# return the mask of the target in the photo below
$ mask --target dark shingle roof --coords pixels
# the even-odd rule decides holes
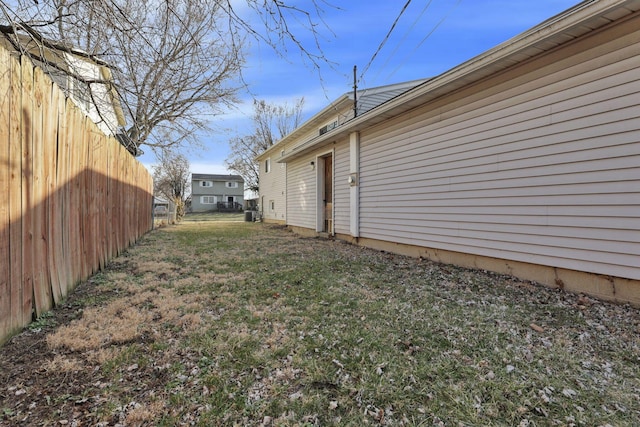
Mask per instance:
[[[222,174],[200,174],[192,173],[192,180],[199,180],[222,181],[233,181],[244,182],[243,178],[239,175],[234,175],[230,174],[226,175]]]
[[[378,106],[427,81],[429,79],[421,79],[416,80],[361,90],[357,92],[358,100],[358,116]],[[350,98],[354,95],[349,94]]]

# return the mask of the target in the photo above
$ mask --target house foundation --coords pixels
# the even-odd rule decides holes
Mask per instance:
[[[346,234],[335,234],[336,238],[350,243],[369,248],[417,258],[422,258],[441,263],[454,265],[467,268],[486,270],[501,274],[507,274],[522,280],[535,282],[551,288],[559,289],[576,294],[582,293],[601,300],[619,303],[628,303],[636,307],[640,307],[640,280],[635,280],[567,269],[477,255],[397,243],[365,238],[355,238]],[[292,231],[306,237],[319,235],[312,230],[299,227],[289,227]]]

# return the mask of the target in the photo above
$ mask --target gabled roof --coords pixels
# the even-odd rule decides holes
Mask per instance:
[[[420,79],[411,81],[392,84],[366,89],[356,91],[357,103],[357,116],[361,115],[411,89],[428,80],[426,79]],[[301,135],[317,128],[322,125],[333,116],[336,112],[353,105],[354,97],[353,92],[347,92],[335,100],[326,107],[283,138],[264,152],[260,154],[257,158],[262,158],[267,154],[273,152],[286,143],[296,138]]]
[[[0,32],[0,46],[4,46],[8,51],[16,55],[25,53],[41,62],[48,62],[62,71],[71,72],[69,65],[63,55],[65,53],[87,62],[102,66],[109,67],[108,63],[79,49],[71,47],[43,38],[37,38],[36,36],[18,33],[12,33]]]
[[[233,181],[244,182],[243,178],[239,175],[234,175],[230,174],[226,175],[222,174],[200,174],[192,173],[192,181],[197,180],[221,181]]]
[[[640,10],[640,0],[586,0],[573,7],[549,19],[527,31],[448,71],[421,84],[330,131],[298,146],[278,159],[279,162],[286,162],[308,153],[337,139],[346,137],[349,133],[361,131],[381,122],[409,111],[432,100],[457,90],[549,51],[624,18]]]
[[[427,81],[429,79],[419,79],[411,81],[393,84],[357,91],[357,110],[358,116],[367,112],[378,106]],[[353,100],[353,93],[347,93],[350,99]]]

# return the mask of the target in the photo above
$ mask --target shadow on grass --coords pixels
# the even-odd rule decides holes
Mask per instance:
[[[212,221],[219,222],[243,222],[245,217],[243,212],[235,213],[206,212],[204,213],[190,213],[186,214],[182,221],[185,222],[208,222]]]

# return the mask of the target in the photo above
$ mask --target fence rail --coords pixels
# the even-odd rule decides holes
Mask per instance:
[[[225,212],[238,211],[242,211],[243,206],[241,203],[235,202],[217,202],[217,207],[218,211]]]
[[[26,57],[18,59],[0,46],[0,344],[12,334],[30,323],[32,319],[59,303],[77,283],[87,278],[152,227],[152,178],[145,168],[120,145],[115,138],[107,136],[75,106],[41,69],[34,67]]]

